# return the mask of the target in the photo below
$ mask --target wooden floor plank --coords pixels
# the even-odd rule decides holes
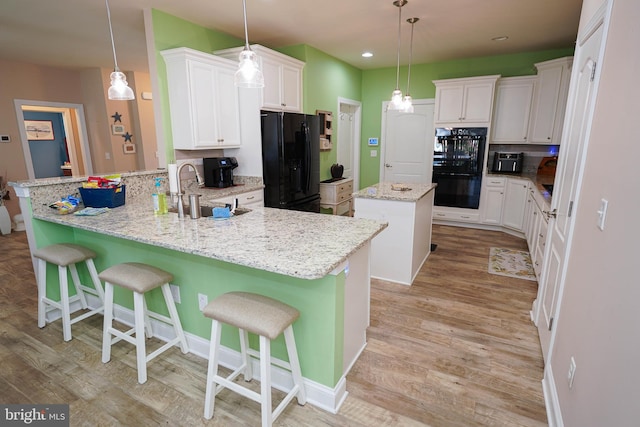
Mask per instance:
[[[279,426],[468,426],[501,425],[535,427],[547,424],[541,385],[543,363],[536,328],[531,322],[529,311],[537,290],[536,282],[489,274],[487,270],[490,247],[526,250],[525,240],[504,233],[434,225],[433,240],[437,245],[411,287],[372,279],[371,316],[367,346],[347,377],[348,395],[338,414],[332,414],[309,405],[290,404],[275,424]],[[258,404],[226,390],[217,397],[215,417],[210,422],[202,418],[207,360],[172,349],[148,365],[148,382],[143,385],[137,383],[135,351],[128,343],[118,343],[113,349],[111,362],[101,363],[102,317],[94,317],[73,325],[74,340],[63,342],[60,320],[41,329],[37,327],[36,287],[25,234],[16,232],[0,238],[0,252],[5,254],[0,271],[0,397],[1,403],[69,403],[72,426],[129,426],[152,425],[190,426],[238,426],[259,424],[260,409]],[[260,384],[253,380],[249,386],[257,390]],[[275,401],[284,394],[274,390]],[[158,346],[161,342],[151,339],[150,346]]]

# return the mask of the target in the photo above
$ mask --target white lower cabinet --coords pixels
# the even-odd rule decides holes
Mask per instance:
[[[529,180],[510,178],[506,182],[505,199],[502,214],[502,225],[522,232],[524,228],[525,209],[527,202],[527,194],[529,186]]]
[[[482,223],[496,225],[500,225],[502,221],[503,208],[505,196],[505,185],[506,179],[501,177],[487,177],[484,182],[482,198]]]

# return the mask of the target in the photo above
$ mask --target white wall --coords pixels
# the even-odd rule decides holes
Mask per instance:
[[[634,129],[638,125],[640,116],[640,24],[640,0],[614,0],[612,16],[607,37],[604,61],[600,64],[601,76],[580,199],[580,209],[576,214],[576,222],[563,299],[557,321],[556,343],[550,361],[554,374],[564,426],[623,426],[640,425],[640,365],[640,282],[638,278],[640,261],[638,245],[640,241],[640,141]],[[590,17],[604,1],[600,0],[584,0],[581,28],[588,23]],[[597,212],[602,197],[609,201],[604,232],[596,227]],[[571,356],[575,357],[577,368],[573,388],[569,390],[566,376]]]

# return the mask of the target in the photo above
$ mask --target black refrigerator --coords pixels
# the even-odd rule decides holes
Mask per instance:
[[[438,184],[435,193],[434,205],[472,209],[478,209],[479,207],[487,128],[437,128],[434,147],[433,182]]]
[[[320,136],[319,121],[318,116],[292,113],[261,111],[262,152],[263,160],[264,201],[265,207],[270,207],[312,212],[320,212],[319,178],[320,173],[319,134]]]

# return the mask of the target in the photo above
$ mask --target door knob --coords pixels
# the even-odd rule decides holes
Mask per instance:
[[[385,167],[390,168],[393,166],[387,163],[385,163]]]

